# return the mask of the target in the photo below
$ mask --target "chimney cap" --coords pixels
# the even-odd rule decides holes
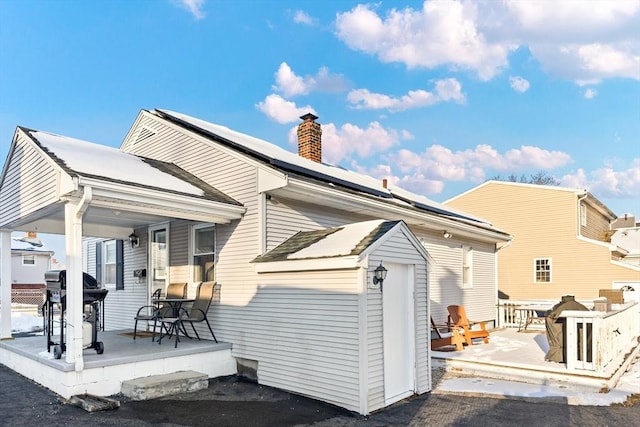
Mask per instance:
[[[307,121],[307,120],[314,121],[319,118],[313,114],[309,112],[301,116],[300,115],[300,119]]]

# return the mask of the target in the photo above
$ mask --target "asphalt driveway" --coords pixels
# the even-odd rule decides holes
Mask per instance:
[[[127,401],[123,396],[114,396],[122,402],[119,409],[90,413],[64,402],[55,394],[1,365],[0,366],[0,426],[64,425],[69,426],[254,426],[313,426],[317,427],[350,426],[356,427],[367,426],[511,426],[516,425],[539,426],[572,426],[639,425],[640,406],[627,407],[573,406],[557,400],[520,400],[436,394],[427,394],[406,400],[368,417],[364,417],[327,404],[231,377],[210,380],[210,388],[193,393],[147,401]]]

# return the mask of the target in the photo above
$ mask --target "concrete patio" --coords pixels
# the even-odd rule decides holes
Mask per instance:
[[[130,330],[100,332],[98,339],[104,343],[104,353],[99,355],[92,349],[83,350],[84,369],[81,373],[74,371],[74,365],[65,361],[65,357],[56,360],[53,356],[53,349],[47,353],[46,336],[32,336],[0,341],[0,363],[52,390],[63,397],[68,398],[73,395],[87,393],[102,396],[108,396],[121,392],[121,382],[136,378],[191,370],[204,373],[210,378],[236,374],[236,361],[231,355],[232,344],[212,341],[183,338],[175,349],[173,340],[163,340],[162,345],[152,341],[151,334],[143,334],[134,341]]]
[[[491,331],[490,341],[487,345],[477,339],[472,346],[467,346],[461,351],[455,351],[454,347],[444,348],[432,352],[433,367],[444,367],[447,371],[460,373],[466,375],[529,383],[542,385],[569,386],[573,389],[588,392],[598,392],[612,389],[640,349],[637,345],[627,356],[620,366],[610,366],[605,372],[585,371],[581,374],[570,373],[565,364],[545,361],[545,355],[549,348],[545,332],[541,329],[522,332],[510,328]]]

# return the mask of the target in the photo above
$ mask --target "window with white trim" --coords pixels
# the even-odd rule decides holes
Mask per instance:
[[[580,222],[581,226],[586,227],[587,225],[587,209],[584,203],[580,203]]]
[[[104,259],[103,280],[104,285],[116,285],[116,247],[115,240],[104,241]]]
[[[215,226],[210,224],[205,225],[197,225],[192,228],[192,243],[193,265],[193,278],[194,282],[215,281]]]
[[[468,246],[462,246],[462,284],[463,288],[471,288],[473,285],[473,251],[472,247]]]
[[[22,265],[25,266],[35,266],[36,262],[35,257],[35,255],[22,255]]]
[[[552,262],[551,258],[535,258],[534,261],[534,283],[552,283]]]
[[[115,287],[116,290],[124,290],[124,257],[123,240],[108,240],[106,241],[100,241],[95,243],[96,278],[101,286],[108,287]]]

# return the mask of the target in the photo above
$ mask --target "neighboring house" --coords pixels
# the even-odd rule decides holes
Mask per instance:
[[[640,224],[635,222],[635,217],[625,214],[625,215],[612,223],[613,233],[611,237],[611,243],[619,247],[621,251],[625,252],[624,256],[620,257],[620,261],[626,262],[640,267]]]
[[[588,191],[558,187],[497,181],[488,181],[445,202],[446,206],[464,210],[487,220],[497,227],[506,230],[513,235],[513,242],[499,252],[498,282],[501,299],[550,299],[559,300],[562,295],[571,294],[581,300],[592,300],[598,297],[600,289],[617,289],[627,286],[640,287],[640,267],[619,261],[629,252],[611,243],[613,232],[610,225],[618,217]]]
[[[0,228],[18,229],[37,224],[67,231],[68,271],[85,270],[110,290],[105,302],[106,329],[131,329],[137,308],[148,303],[152,291],[173,282],[188,282],[191,296],[199,281],[214,280],[220,284],[210,314],[218,340],[230,342],[239,366],[253,371],[259,382],[320,399],[364,414],[386,406],[410,394],[430,391],[429,316],[445,321],[447,304],[463,304],[471,318],[494,321],[497,301],[496,250],[510,240],[510,235],[475,217],[351,171],[321,163],[321,129],[314,115],[305,115],[298,129],[300,156],[253,137],[185,115],[163,110],[141,111],[119,150],[19,127],[1,180],[0,204],[15,207],[0,213]],[[24,167],[16,153],[36,159],[37,174],[25,174],[19,187],[12,178]],[[383,284],[373,282],[374,270],[381,265],[389,272]],[[67,349],[67,360],[82,360],[82,350]],[[40,200],[40,204],[21,204],[21,197]],[[85,251],[81,260],[70,255],[76,249]]]
[[[52,265],[52,259],[54,252],[46,249],[46,248],[35,232],[28,232],[20,237],[13,237],[11,243],[11,274],[12,302],[41,306],[44,300],[44,292],[45,284],[44,275],[47,270],[51,269]]]

